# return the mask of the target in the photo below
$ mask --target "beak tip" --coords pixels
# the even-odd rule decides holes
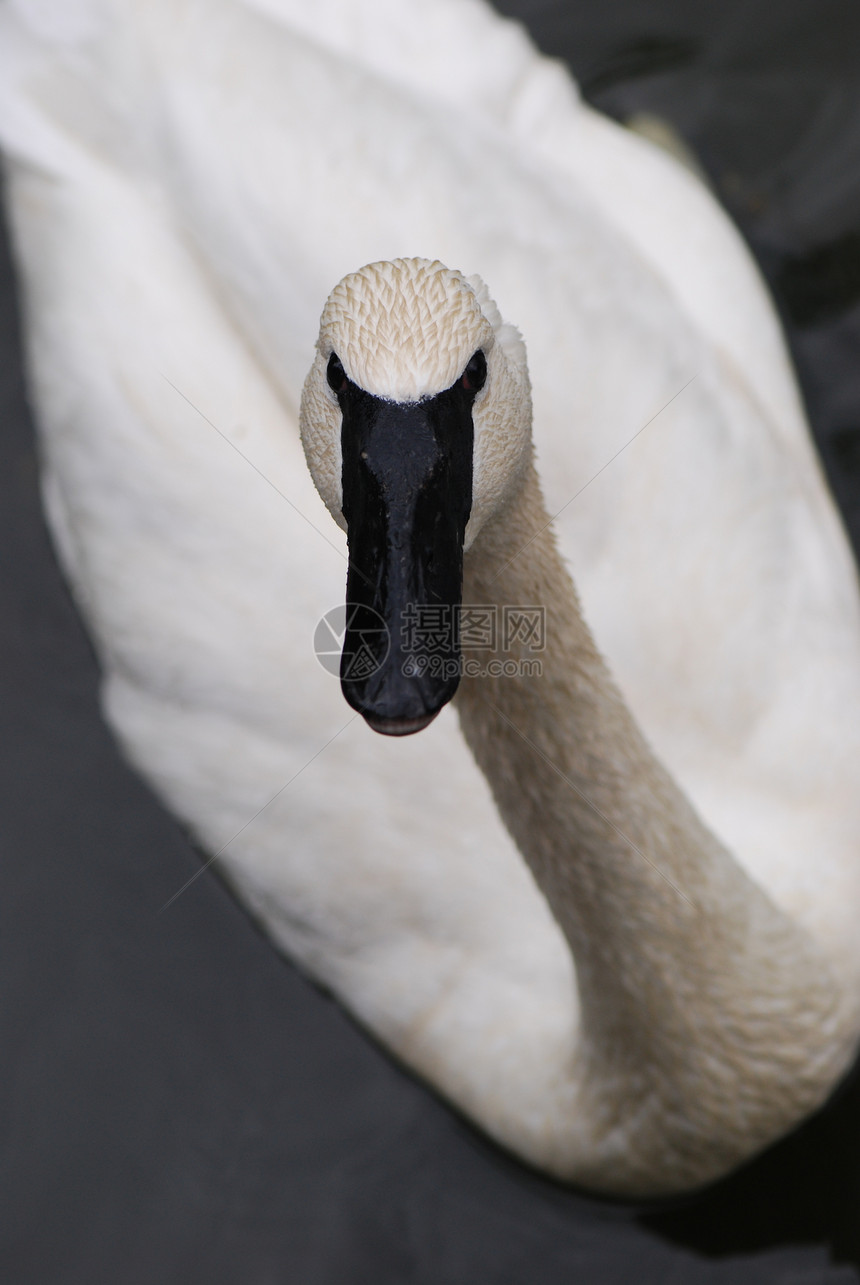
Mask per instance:
[[[374,731],[382,735],[398,737],[412,735],[425,729],[437,716],[439,709],[417,717],[387,718],[364,712],[363,716],[368,726]]]

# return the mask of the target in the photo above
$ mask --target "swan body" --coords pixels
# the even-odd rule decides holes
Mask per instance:
[[[860,1027],[860,958],[854,921],[859,903],[860,615],[854,566],[813,455],[776,323],[746,252],[708,194],[680,166],[585,108],[561,70],[536,56],[520,32],[472,0],[378,0],[371,17],[335,0],[310,20],[291,0],[14,3],[2,10],[0,126],[25,303],[31,384],[42,437],[45,502],[55,541],[102,658],[105,712],[129,757],[194,832],[276,943],[337,995],[383,1042],[506,1145],[557,1175],[616,1192],[659,1193],[705,1182],[772,1140],[823,1099],[851,1059]],[[464,592],[491,592],[480,532],[496,570],[513,531],[528,539],[550,514],[583,606],[545,537],[535,541],[561,606],[558,701],[574,700],[563,676],[570,654],[588,657],[618,737],[641,746],[643,779],[667,789],[699,837],[668,882],[620,844],[578,911],[575,887],[555,887],[503,795],[532,751],[479,717],[467,682],[457,699],[480,772],[448,707],[422,735],[393,742],[368,730],[312,653],[314,623],[342,598],[346,547],[309,478],[298,433],[299,400],[324,298],[355,265],[418,252],[479,273],[529,340],[536,454],[548,499],[539,499],[520,406],[521,468],[498,472],[498,492],[477,472]],[[589,827],[546,779],[523,814],[539,847]],[[478,287],[469,284],[496,356],[525,371],[522,344]],[[318,481],[336,458],[324,437],[309,458]],[[393,384],[380,395],[414,397],[417,389]],[[608,922],[614,954],[596,949]],[[565,747],[535,740],[549,761]],[[597,1021],[602,978],[608,1017]]]

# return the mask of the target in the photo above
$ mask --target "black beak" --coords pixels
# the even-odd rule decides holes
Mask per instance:
[[[459,609],[461,604],[464,532],[471,508],[473,436],[472,403],[487,371],[483,354],[477,354],[456,384],[438,395],[415,403],[389,402],[373,396],[348,380],[336,356],[329,363],[329,381],[337,392],[342,411],[343,510],[348,530],[347,626],[341,663],[341,687],[348,703],[362,715],[372,729],[388,735],[406,735],[424,729],[455,693],[460,680]],[[479,384],[467,375],[478,357],[483,365]]]

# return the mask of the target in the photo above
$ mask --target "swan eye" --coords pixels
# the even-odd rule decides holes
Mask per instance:
[[[477,350],[467,364],[460,379],[461,386],[468,391],[477,392],[484,386],[487,374],[487,363],[485,355],[482,350]]]
[[[336,353],[332,352],[328,362],[326,375],[328,384],[335,393],[339,393],[345,390],[349,381],[344,368],[339,358]]]

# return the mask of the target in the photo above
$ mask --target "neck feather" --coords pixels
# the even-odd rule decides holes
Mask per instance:
[[[534,470],[530,468],[516,497],[481,532],[465,560],[464,604],[495,605],[500,620],[505,607],[542,607],[545,612],[545,649],[537,655],[516,641],[505,651],[501,636],[495,651],[464,648],[464,658],[485,673],[463,679],[457,701],[463,733],[494,794],[497,806],[570,945],[576,968],[582,1017],[574,1061],[588,1108],[610,1133],[619,1126],[617,1106],[655,1116],[666,1130],[679,1101],[682,1136],[667,1150],[676,1180],[682,1168],[694,1182],[708,1166],[725,1167],[733,1148],[748,1154],[751,1129],[764,1145],[821,1100],[852,1053],[845,1007],[821,951],[799,927],[782,915],[732,858],[656,758],[619,693],[582,617],[574,587],[558,553]],[[487,663],[538,659],[542,672],[486,677]]]

